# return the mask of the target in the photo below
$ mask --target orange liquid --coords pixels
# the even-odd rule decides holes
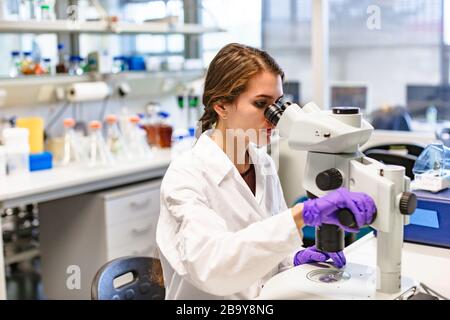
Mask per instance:
[[[144,129],[146,130],[147,134],[147,141],[150,145],[155,146],[162,148],[171,148],[172,133],[173,129],[171,126],[162,124],[155,124],[153,125],[144,125]]]
[[[147,135],[147,141],[149,145],[153,146],[157,146],[158,144],[158,137],[157,126],[155,125],[145,125],[143,126],[146,131]]]
[[[161,148],[170,148],[171,146],[172,131],[173,131],[172,127],[168,125],[160,125],[158,129],[159,133],[158,137],[159,139],[158,143]]]

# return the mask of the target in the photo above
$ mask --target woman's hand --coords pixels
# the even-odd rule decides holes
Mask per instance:
[[[350,232],[358,232],[361,227],[372,223],[376,212],[376,207],[372,198],[365,193],[357,192],[351,192],[344,188],[340,188],[322,197],[305,201],[303,211],[304,224],[312,226],[319,226],[322,224],[333,224],[338,226],[344,230]],[[339,222],[338,213],[340,209],[347,209],[351,211],[355,219],[357,227],[355,228],[350,228],[343,225]]]
[[[320,251],[314,246],[305,249],[300,251],[295,254],[294,259],[294,266],[296,266],[308,263],[320,262],[324,262],[330,259],[332,260],[335,267],[340,269],[346,265],[346,259],[344,255],[343,251],[328,253]]]

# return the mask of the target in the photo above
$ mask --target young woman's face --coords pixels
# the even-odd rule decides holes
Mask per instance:
[[[273,126],[264,116],[264,112],[268,106],[283,96],[282,80],[279,75],[266,71],[252,78],[248,83],[247,88],[238,98],[234,104],[227,106],[228,112],[225,121],[226,128],[246,132],[245,136],[247,141],[250,141],[259,145],[264,145],[270,142],[270,137]],[[238,133],[237,136],[243,136]]]

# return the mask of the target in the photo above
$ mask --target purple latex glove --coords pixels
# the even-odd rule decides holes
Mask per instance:
[[[358,232],[360,228],[371,223],[376,212],[376,207],[374,202],[371,197],[364,193],[358,192],[351,192],[344,188],[340,188],[322,197],[305,201],[303,211],[303,218],[306,225],[313,226],[319,226],[322,224],[333,224],[338,226],[344,230],[350,232]],[[337,216],[337,211],[340,209],[349,209],[354,215],[358,228],[351,228],[341,225]]]
[[[327,253],[317,250],[315,246],[313,246],[306,249],[300,251],[295,254],[293,262],[295,267],[296,266],[308,263],[319,262],[324,262],[330,259],[332,260],[335,267],[340,268],[344,267],[346,263],[346,259],[344,255],[343,250],[335,253]]]

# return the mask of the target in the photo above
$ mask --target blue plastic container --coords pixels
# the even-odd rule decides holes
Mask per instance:
[[[30,172],[31,171],[35,171],[51,169],[52,167],[52,154],[49,152],[42,152],[44,153],[32,154],[29,157]]]

